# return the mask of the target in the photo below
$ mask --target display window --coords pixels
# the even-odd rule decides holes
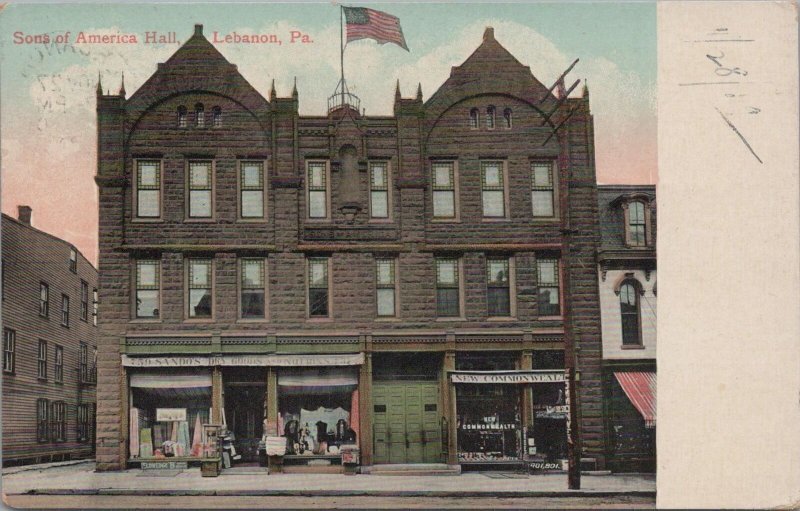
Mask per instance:
[[[566,400],[565,385],[562,381],[558,383],[540,383],[533,386],[533,409],[534,413],[533,430],[533,436],[535,443],[535,448],[533,452],[529,452],[550,461],[565,459],[567,455],[567,445],[566,421],[569,411],[569,406]]]
[[[457,386],[457,410],[458,456],[460,462],[516,461],[521,457],[520,385],[484,384],[474,385],[466,384]]]
[[[287,456],[340,456],[341,445],[359,444],[359,420],[358,375],[355,369],[310,368],[281,370],[278,376],[278,433],[286,438]]]
[[[177,374],[163,373],[144,373],[130,375],[129,449],[131,458],[148,459],[202,457],[204,450],[204,442],[201,425],[209,423],[211,415],[211,390],[212,382],[210,372]]]

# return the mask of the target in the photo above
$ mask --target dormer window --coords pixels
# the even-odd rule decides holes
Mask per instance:
[[[213,108],[212,112],[213,122],[213,127],[218,128],[222,126],[222,113],[221,108],[217,106]]]
[[[624,242],[627,247],[636,248],[644,248],[653,246],[653,241],[651,231],[651,219],[653,204],[653,198],[645,193],[633,193],[620,196],[611,203],[611,208],[621,208],[622,212],[624,232]]]
[[[479,112],[478,108],[472,108],[470,111],[470,128],[472,129],[476,129],[478,128],[479,120]]]
[[[503,113],[504,125],[505,129],[510,129],[512,126],[512,111],[510,108],[506,108]]]
[[[185,106],[179,106],[177,110],[177,124],[179,128],[187,128],[187,110]]]
[[[195,105],[195,115],[196,127],[201,128],[205,127],[205,119],[204,108],[203,104],[199,103]]]
[[[496,124],[495,125],[496,117],[496,108],[490,105],[486,111],[486,123],[487,129],[494,129]]]
[[[628,204],[628,220],[627,224],[629,245],[634,246],[645,246],[647,241],[646,236],[645,208],[643,203],[639,201],[635,201]]]

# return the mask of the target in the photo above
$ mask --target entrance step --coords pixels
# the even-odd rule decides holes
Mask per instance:
[[[450,465],[439,463],[431,463],[429,464],[383,464],[361,467],[361,473],[364,474],[388,476],[457,476],[461,474],[461,465]]]

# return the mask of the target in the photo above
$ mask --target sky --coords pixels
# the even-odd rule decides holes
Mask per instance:
[[[226,34],[276,34],[282,44],[215,44],[257,90],[267,97],[274,78],[278,96],[288,96],[296,76],[301,115],[323,115],[339,77],[339,6],[329,3],[185,4],[10,4],[0,11],[0,184],[2,188],[2,211],[15,217],[18,204],[33,207],[33,226],[72,242],[90,261],[97,261],[97,219],[95,90],[99,74],[104,88],[117,93],[123,72],[128,98],[193,32],[194,23],[202,23],[207,39],[216,31],[221,39]],[[507,4],[399,3],[375,1],[356,5],[374,7],[399,17],[410,53],[392,44],[380,45],[368,40],[351,42],[345,50],[345,74],[351,91],[359,96],[367,115],[391,115],[396,79],[404,97],[413,97],[420,82],[426,101],[447,78],[452,66],[460,65],[481,42],[485,26],[494,26],[496,39],[548,87],[577,57],[580,61],[566,78],[568,87],[577,78],[588,83],[595,122],[596,160],[598,183],[656,183],[656,3],[511,3]],[[93,44],[77,42],[80,34],[136,34],[137,44]],[[176,33],[178,43],[145,44],[146,32]],[[290,43],[292,30],[308,36],[311,42]]]

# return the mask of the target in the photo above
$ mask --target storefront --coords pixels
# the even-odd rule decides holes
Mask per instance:
[[[611,470],[617,472],[654,472],[656,463],[656,373],[652,371],[634,371],[618,370],[609,372],[606,379],[607,387],[607,412],[609,443],[609,462]]]

